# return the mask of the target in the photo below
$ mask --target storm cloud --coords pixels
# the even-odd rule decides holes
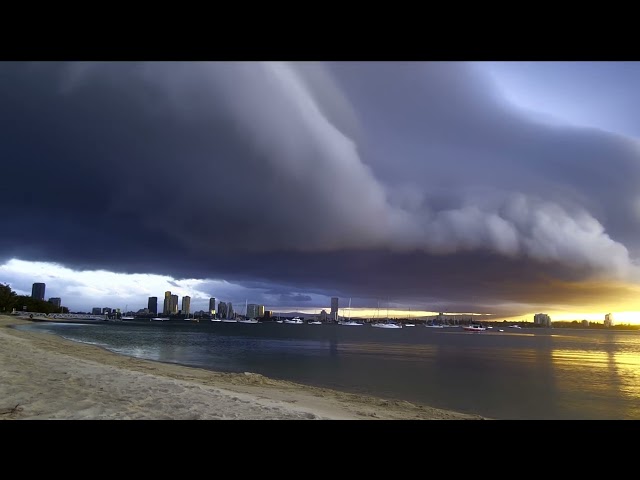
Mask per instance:
[[[7,62],[0,64],[0,153],[3,182],[3,230],[0,236],[0,259],[55,261],[71,268],[166,274],[178,278],[224,278],[248,282],[272,282],[313,291],[374,298],[391,297],[421,304],[489,311],[495,303],[584,303],[580,282],[630,282],[639,279],[637,264],[640,205],[640,155],[636,139],[597,129],[544,123],[509,105],[494,86],[473,64],[380,62],[298,63],[246,62],[153,62],[57,63]]]

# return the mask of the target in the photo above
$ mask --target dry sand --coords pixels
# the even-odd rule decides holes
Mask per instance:
[[[113,353],[96,346],[72,342],[55,335],[21,331],[10,326],[30,322],[14,317],[0,315],[0,419],[207,419],[285,420],[314,419],[376,419],[399,420],[418,419],[431,420],[478,419],[482,417],[417,405],[402,401],[387,400],[275,380],[254,373],[230,374],[133,358]]]

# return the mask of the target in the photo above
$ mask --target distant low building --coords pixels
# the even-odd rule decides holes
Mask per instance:
[[[583,319],[581,323],[582,326],[584,327],[588,327],[589,325],[589,321],[585,319]]]
[[[544,327],[551,327],[551,320],[549,314],[539,313],[534,315],[534,324],[537,325]]]
[[[613,317],[613,313],[609,313],[605,315],[604,326],[607,327],[612,327],[614,323]]]
[[[50,298],[49,298],[48,302],[54,305],[55,307],[60,308],[61,306],[61,298],[59,297],[52,297]]]

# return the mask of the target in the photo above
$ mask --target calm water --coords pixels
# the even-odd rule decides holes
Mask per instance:
[[[498,419],[640,419],[640,332],[544,329],[467,332],[457,329],[431,329],[419,326],[395,330],[333,325],[252,324],[129,321],[80,324],[50,323],[29,324],[18,328],[54,333],[72,340],[95,344],[125,355],[228,372],[254,372],[275,378],[387,398],[395,398]]]

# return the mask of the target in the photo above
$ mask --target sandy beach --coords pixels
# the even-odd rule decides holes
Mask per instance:
[[[0,316],[0,420],[36,419],[100,419],[143,420],[160,419],[191,420],[227,419],[260,420],[327,420],[405,420],[414,419],[431,420],[482,419],[482,417],[443,410],[401,401],[387,400],[275,380],[254,373],[232,374],[138,359],[116,354],[96,346],[76,343],[51,334],[26,332],[15,329],[12,325],[24,324],[30,321],[8,316]]]

